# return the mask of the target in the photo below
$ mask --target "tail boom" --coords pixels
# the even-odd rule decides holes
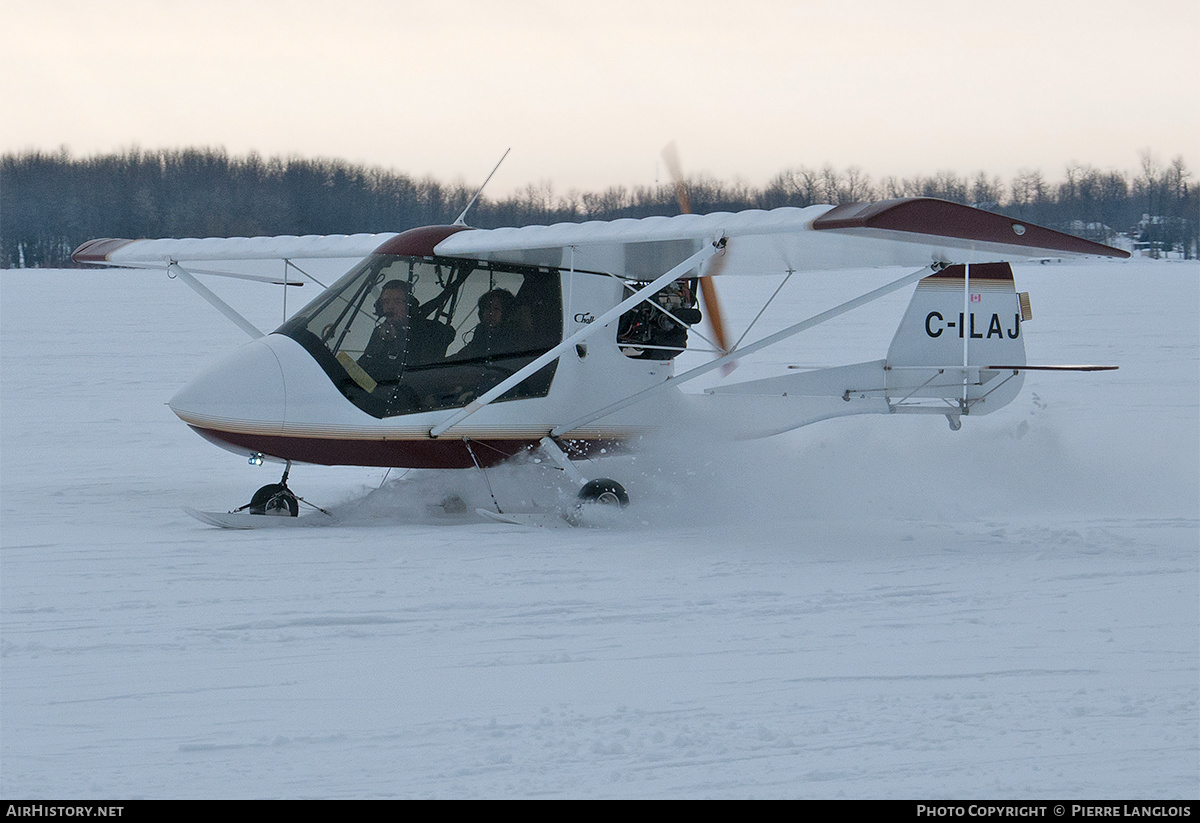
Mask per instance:
[[[1022,327],[1030,317],[1027,300],[1017,294],[1010,265],[1006,263],[949,266],[920,280],[884,359],[757,380],[708,390],[710,394],[789,398],[793,411],[792,425],[773,424],[776,432],[832,417],[868,413],[935,414],[947,416],[953,428],[958,428],[960,416],[988,414],[1010,403],[1018,395],[1027,369]]]

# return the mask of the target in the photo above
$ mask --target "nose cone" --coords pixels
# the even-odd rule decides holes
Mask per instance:
[[[285,414],[286,396],[283,372],[276,355],[262,339],[251,342],[222,359],[191,381],[169,401],[170,408],[184,421],[208,434],[277,434],[282,430]]]

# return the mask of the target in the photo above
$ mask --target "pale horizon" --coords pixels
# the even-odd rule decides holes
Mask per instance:
[[[749,2],[733,13],[721,3],[615,2],[593,7],[530,0],[502,5],[464,1],[447,8],[377,0],[346,0],[332,16],[322,4],[268,0],[249,5],[220,0],[201,6],[135,0],[101,5],[65,0],[34,3],[0,0],[8,32],[22,32],[0,51],[0,97],[9,113],[0,124],[0,152],[68,149],[75,158],[139,149],[222,148],[232,156],[330,158],[448,184],[479,185],[508,147],[512,152],[486,190],[493,198],[549,183],[556,194],[665,183],[661,149],[675,141],[687,175],[759,187],[789,168],[859,168],[874,180],[949,172],[1010,179],[1021,170],[1037,170],[1054,182],[1071,163],[1134,174],[1146,149],[1164,166],[1178,155],[1191,162],[1200,143],[1200,107],[1195,106],[1200,5],[1184,0],[1152,0],[1135,9],[1115,1],[1042,3],[1026,0],[980,9],[937,0],[903,3]]]

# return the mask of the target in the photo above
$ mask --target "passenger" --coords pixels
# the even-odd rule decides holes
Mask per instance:
[[[497,288],[486,293],[479,298],[478,305],[479,322],[474,330],[472,339],[460,351],[457,356],[466,359],[482,358],[489,359],[499,356],[513,353],[516,349],[517,337],[516,330],[512,324],[512,310],[514,297],[508,290]]]
[[[396,383],[406,368],[416,365],[425,365],[444,358],[446,349],[454,336],[454,330],[445,324],[415,316],[418,306],[416,298],[411,295],[408,284],[400,280],[391,280],[384,284],[375,305],[378,321],[364,352],[357,362],[371,377],[381,384]]]
[[[557,280],[547,275],[531,275],[526,278],[515,299],[515,309],[512,313],[516,334],[525,350],[547,350],[562,340],[562,307]]]

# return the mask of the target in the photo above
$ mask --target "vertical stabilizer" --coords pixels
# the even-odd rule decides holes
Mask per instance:
[[[890,393],[910,392],[898,406],[924,398],[956,400],[962,414],[984,414],[1008,404],[1019,391],[1023,378],[1011,368],[1026,364],[1022,324],[1030,315],[1016,292],[1012,270],[1008,263],[950,266],[920,281],[890,346],[886,363]],[[987,367],[999,365],[1010,367],[1001,371]]]

